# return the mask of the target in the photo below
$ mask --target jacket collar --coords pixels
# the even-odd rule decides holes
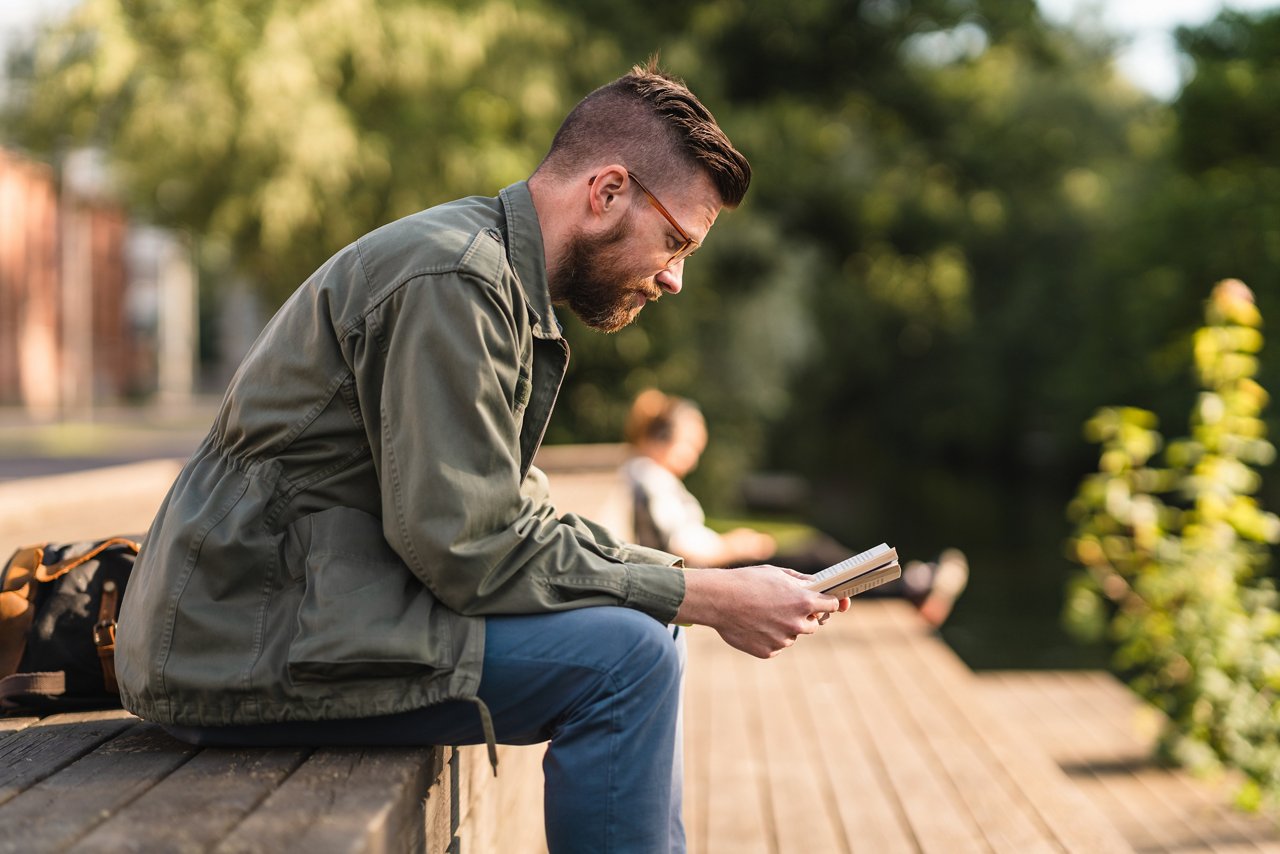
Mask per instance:
[[[562,338],[560,324],[555,316],[550,297],[542,235],[536,212],[527,182],[521,181],[502,189],[499,194],[506,218],[506,245],[508,258],[524,290],[526,301],[535,319],[533,334],[539,338],[558,339]]]

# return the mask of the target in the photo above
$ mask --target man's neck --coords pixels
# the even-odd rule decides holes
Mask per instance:
[[[548,277],[557,266],[572,235],[570,229],[572,218],[567,215],[571,201],[563,186],[543,173],[535,173],[527,182],[539,223],[543,245],[545,263]]]

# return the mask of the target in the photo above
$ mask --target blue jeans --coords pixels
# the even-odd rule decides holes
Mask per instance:
[[[544,758],[546,832],[550,852],[562,852],[684,852],[685,843],[681,812],[682,781],[678,728],[684,652],[683,630],[666,627],[640,612],[621,607],[595,607],[556,613],[487,618],[484,668],[478,695],[491,712],[498,742],[512,744],[551,742]],[[455,745],[484,743],[479,714],[472,702],[450,701],[430,707],[381,717],[341,721],[305,721],[226,727],[166,727],[176,738],[196,744],[216,746],[355,745]]]

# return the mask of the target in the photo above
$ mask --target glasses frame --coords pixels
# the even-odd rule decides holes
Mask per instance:
[[[677,221],[651,191],[649,191],[633,172],[628,172],[631,178],[638,188],[642,191],[649,202],[672,226],[684,242],[669,259],[663,267],[669,267],[686,258],[701,245],[699,241],[693,238]]]
[[[699,241],[690,236],[662,204],[643,184],[632,172],[628,172],[629,176],[644,194],[649,203],[663,216],[676,231],[684,242],[663,266],[667,268],[687,257],[701,245]],[[588,180],[588,184],[592,184],[597,176],[593,176]]]

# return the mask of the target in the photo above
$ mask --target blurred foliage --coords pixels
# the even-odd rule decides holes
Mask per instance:
[[[255,281],[273,304],[282,301],[327,255],[377,225],[444,200],[497,188],[528,175],[572,101],[570,94],[609,74],[620,62],[607,44],[583,36],[562,17],[503,0],[422,3],[379,0],[242,0],[214,3],[161,0],[85,0],[63,25],[46,33],[28,60],[31,82],[17,107],[22,141],[49,152],[91,142],[107,147],[138,210],[157,221],[189,230],[202,238],[206,252],[225,259],[227,269]]]
[[[579,96],[657,49],[670,69],[689,80],[756,166],[757,179],[744,208],[727,216],[687,272],[688,290],[615,337],[572,331],[577,354],[551,440],[614,440],[630,395],[650,384],[697,398],[714,433],[700,485],[713,493],[760,460],[839,480],[874,478],[867,451],[889,466],[897,455],[991,467],[1057,459],[1073,440],[1066,429],[1121,380],[1106,364],[1122,358],[1142,368],[1162,327],[1081,346],[1081,330],[1113,308],[1099,256],[1110,235],[1127,227],[1170,135],[1165,111],[1117,81],[1109,68],[1109,46],[1047,26],[1030,0],[811,0],[803,4],[709,0],[636,4],[617,0],[235,0],[86,0],[65,23],[45,32],[28,60],[26,95],[15,104],[9,126],[24,145],[53,154],[93,142],[108,148],[140,212],[199,235],[207,268],[246,278],[277,303],[331,252],[380,223],[450,197],[494,191],[533,170],[563,114]]]
[[[1034,480],[1066,493],[1090,461],[1074,429],[1102,400],[1124,399],[1165,416],[1186,409],[1187,391],[1178,382],[1198,315],[1198,283],[1237,275],[1256,283],[1264,312],[1280,294],[1271,284],[1280,263],[1280,134],[1274,109],[1280,16],[1223,14],[1215,23],[1178,34],[1196,73],[1174,106],[1141,95],[1113,71],[1114,45],[1096,30],[1052,26],[1029,0],[654,0],[641,6],[622,0],[86,0],[67,20],[48,29],[12,72],[22,82],[4,125],[8,139],[54,158],[80,144],[107,148],[140,215],[198,235],[209,287],[239,277],[277,303],[336,248],[394,217],[458,195],[491,193],[535,168],[564,112],[582,95],[654,52],[699,93],[755,167],[756,180],[742,209],[725,215],[686,272],[686,290],[616,336],[596,336],[566,317],[576,357],[548,438],[553,441],[616,441],[630,396],[650,384],[700,401],[713,437],[692,487],[726,510],[729,485],[747,469],[768,465],[809,476],[819,499],[896,482],[908,502],[944,473],[956,485],[977,479]],[[813,520],[847,538],[895,536],[919,508],[863,499],[865,514],[850,520],[847,501],[819,500]],[[1261,366],[1263,382],[1279,381],[1280,362]]]
[[[1280,619],[1274,585],[1265,573],[1269,559],[1267,545],[1280,541],[1280,518],[1262,509],[1255,498],[1261,482],[1256,468],[1271,463],[1276,455],[1260,416],[1269,396],[1255,379],[1263,340],[1260,315],[1251,292],[1238,279],[1219,282],[1207,304],[1205,325],[1195,333],[1192,348],[1201,390],[1191,416],[1191,436],[1165,445],[1152,412],[1134,408],[1102,409],[1087,423],[1086,434],[1102,448],[1098,472],[1085,478],[1069,511],[1077,526],[1071,554],[1085,569],[1073,581],[1065,614],[1069,626],[1089,641],[1104,638],[1113,647],[1115,666],[1134,689],[1168,715],[1160,747],[1172,759],[1202,769],[1227,765],[1244,771],[1248,779],[1240,800],[1249,806],[1280,804]]]

